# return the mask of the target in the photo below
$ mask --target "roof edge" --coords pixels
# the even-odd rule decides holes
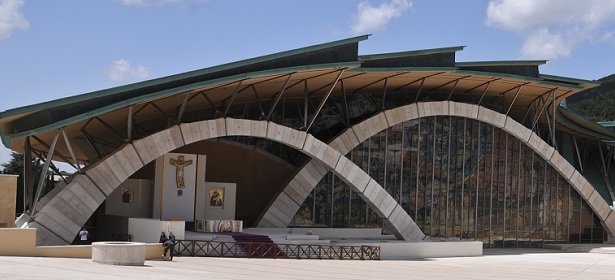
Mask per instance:
[[[295,49],[233,62],[200,69],[144,81],[86,93],[48,101],[7,110],[0,113],[0,119],[49,108],[90,99],[94,97],[102,97],[150,86],[154,86],[177,80],[221,71],[280,58],[288,57],[294,55],[321,50],[338,46],[355,43],[368,39],[369,35],[363,35],[354,37]]]
[[[409,51],[379,54],[363,55],[359,55],[359,60],[366,61],[371,60],[375,60],[396,58],[409,57],[414,56],[435,54],[442,53],[446,53],[455,52],[463,50],[466,46],[457,46],[451,47],[428,49]]]
[[[227,77],[204,81],[171,89],[164,90],[157,92],[153,92],[147,95],[135,97],[130,99],[121,101],[92,111],[74,116],[48,125],[12,134],[5,135],[0,132],[5,147],[10,148],[10,143],[12,139],[17,139],[36,134],[42,133],[61,128],[80,121],[108,112],[149,100],[159,98],[163,98],[170,95],[189,91],[207,86],[257,77],[283,73],[324,69],[347,68],[355,68],[360,67],[360,62],[347,62],[345,63],[340,63],[313,65],[296,66],[294,67],[260,71],[249,73],[245,73]]]

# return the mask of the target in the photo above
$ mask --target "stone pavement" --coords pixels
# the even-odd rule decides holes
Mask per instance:
[[[586,247],[574,245],[575,253],[563,247],[561,251],[553,249],[484,249],[484,256],[474,257],[375,261],[337,260],[248,259],[189,257],[175,257],[173,262],[157,260],[147,260],[144,266],[116,266],[95,263],[88,259],[49,258],[37,257],[12,257],[0,256],[0,279],[169,279],[315,279],[319,280],[328,279],[499,279],[613,279],[615,275],[615,245],[604,245]]]

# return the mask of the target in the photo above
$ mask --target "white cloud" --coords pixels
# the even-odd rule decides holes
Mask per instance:
[[[372,6],[366,1],[360,2],[357,7],[357,14],[353,14],[353,23],[351,27],[353,34],[361,34],[385,29],[391,19],[399,17],[408,9],[412,6],[412,3],[407,0],[393,0],[388,3],[384,3],[377,7]]]
[[[129,79],[134,80],[140,80],[147,79],[150,75],[149,69],[141,65],[137,65],[133,67],[129,62],[123,59],[120,59],[113,62],[109,68],[105,71],[108,78],[112,80],[117,81]]]
[[[575,40],[566,40],[562,34],[554,34],[545,28],[541,28],[527,37],[522,48],[522,52],[525,57],[539,59],[548,59],[546,60],[554,59],[558,57],[568,57],[572,50],[573,45],[575,44]]]
[[[12,158],[11,154],[11,150],[7,149],[7,148],[0,144],[0,164],[4,164],[9,162]],[[3,170],[4,168],[3,169],[0,165],[0,170]]]
[[[122,4],[129,6],[158,6],[168,4],[176,4],[183,5],[192,2],[198,3],[199,2],[206,2],[206,0],[122,0]]]
[[[27,30],[29,27],[29,23],[22,14],[20,10],[21,6],[24,4],[25,0],[0,0],[0,41],[10,38],[13,33],[18,30]]]
[[[615,28],[612,24],[615,23],[615,1],[609,0],[586,0],[582,1],[574,0],[490,0],[487,11],[486,25],[512,31],[518,32],[526,38],[521,51],[525,58],[552,59],[569,56],[575,47],[584,42],[604,42],[610,39]]]

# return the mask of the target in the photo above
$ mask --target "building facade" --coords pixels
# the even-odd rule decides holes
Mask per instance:
[[[52,159],[72,164],[78,172],[41,200],[37,196],[37,174],[26,171],[27,226],[38,228],[37,243],[46,245],[71,243],[79,229],[104,211],[105,201],[122,183],[130,179],[154,180],[154,161],[169,152],[207,155],[206,181],[237,184],[236,217],[247,227],[283,227],[378,228],[403,240],[442,239],[480,240],[488,247],[533,247],[548,243],[594,243],[612,240],[615,218],[609,206],[615,198],[611,187],[614,132],[580,117],[563,106],[566,97],[596,86],[596,82],[539,74],[538,67],[546,61],[457,62],[454,55],[464,47],[445,48],[374,55],[358,55],[358,44],[368,36],[362,36],[275,54],[5,111],[0,114],[3,144],[26,155],[26,159],[41,158],[55,170]]]

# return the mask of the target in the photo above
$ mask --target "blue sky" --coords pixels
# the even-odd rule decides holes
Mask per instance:
[[[10,109],[60,98],[274,53],[366,34],[372,34],[368,40],[360,43],[359,54],[370,54],[458,46],[467,46],[457,54],[457,61],[511,60],[530,59],[549,60],[540,69],[541,73],[592,80],[615,73],[615,0],[470,0],[391,0],[347,1],[314,0],[308,1],[270,0],[264,1],[204,0],[100,0],[94,1],[72,0],[37,1],[27,0],[0,0],[0,112]],[[0,164],[9,160],[9,151],[2,146],[0,150]]]

